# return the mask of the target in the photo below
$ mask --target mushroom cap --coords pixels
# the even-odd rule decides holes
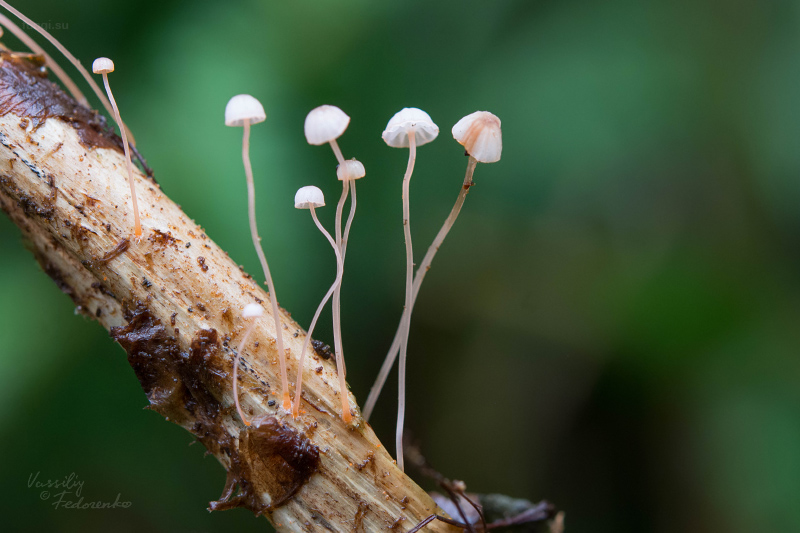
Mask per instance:
[[[263,309],[260,305],[253,303],[246,305],[243,311],[242,316],[246,318],[261,316],[263,313]]]
[[[316,145],[321,145],[333,141],[342,135],[349,125],[350,117],[339,108],[331,105],[323,105],[312,110],[307,116],[305,120],[304,127],[305,136],[309,144]]]
[[[245,94],[240,94],[231,98],[227,104],[225,110],[225,126],[238,127],[243,126],[245,121],[249,121],[250,125],[262,122],[266,119],[266,114],[262,105],[255,97]]]
[[[415,132],[415,145],[420,146],[432,141],[438,136],[439,131],[438,127],[427,113],[417,108],[404,108],[393,116],[388,123],[382,135],[383,140],[391,147],[404,148],[408,148],[408,131],[413,128]]]
[[[499,161],[501,157],[502,147],[501,120],[490,112],[478,111],[464,117],[455,124],[452,130],[453,138],[465,147],[466,151],[479,162],[490,163]]]
[[[298,190],[295,196],[295,207],[299,209],[307,209],[321,207],[325,205],[324,196],[321,190],[315,186],[305,186],[298,189]]]
[[[345,161],[337,167],[337,176],[340,181],[359,179],[365,176],[365,169],[363,164],[359,161],[355,159]]]
[[[94,74],[106,74],[114,71],[114,64],[112,60],[108,58],[104,57],[99,57],[93,61],[92,70]]]

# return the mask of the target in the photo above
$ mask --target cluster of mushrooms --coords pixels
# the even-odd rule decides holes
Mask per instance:
[[[340,304],[341,286],[348,239],[356,208],[356,181],[366,175],[364,165],[356,159],[345,160],[336,141],[349,126],[350,117],[336,106],[324,105],[313,109],[306,118],[304,128],[307,141],[313,145],[330,144],[338,162],[336,173],[342,184],[342,193],[337,206],[333,236],[322,226],[314,209],[326,205],[322,191],[316,185],[299,188],[295,196],[295,208],[309,210],[313,221],[332,246],[338,264],[335,280],[322,299],[311,322],[299,357],[294,399],[291,398],[278,302],[273,281],[257,230],[253,173],[249,157],[250,126],[267,120],[264,108],[254,96],[243,94],[230,98],[225,110],[225,125],[243,128],[242,154],[248,192],[248,209],[252,239],[269,289],[281,378],[282,398],[281,409],[295,417],[299,417],[305,356],[321,311],[332,297],[334,347],[342,407],[341,417],[346,424],[353,423],[345,377],[346,370],[342,345]],[[484,111],[477,111],[459,120],[452,128],[453,138],[464,147],[469,158],[466,173],[454,206],[415,272],[410,225],[409,186],[416,159],[416,148],[435,140],[440,130],[425,111],[415,108],[404,108],[391,118],[382,134],[383,140],[391,147],[409,149],[409,159],[402,183],[403,221],[406,250],[405,305],[395,337],[364,407],[363,418],[368,421],[389,373],[399,355],[399,393],[396,440],[398,467],[403,468],[402,446],[405,408],[406,363],[412,310],[421,285],[435,255],[457,218],[472,183],[473,173],[478,162],[491,163],[500,159],[502,149],[501,122],[494,114]],[[72,54],[48,32],[4,1],[0,0],[0,4],[51,42],[82,74],[109,113],[113,115],[123,140],[133,213],[132,239],[137,243],[143,235],[132,169],[131,147],[135,146],[133,137],[122,119],[108,81],[108,74],[114,71],[114,62],[102,56],[93,62],[92,71],[102,76],[105,94]],[[233,387],[234,401],[241,420],[247,426],[251,425],[241,408],[238,395],[238,370],[240,358],[256,325],[253,318],[263,315],[263,307],[254,303],[243,308],[242,317],[248,323],[234,356]],[[86,98],[58,65],[25,32],[0,13],[0,24],[10,30],[35,52],[44,56],[46,63],[79,102],[88,105]],[[348,197],[352,198],[347,222],[342,229],[343,208]]]
[[[341,418],[349,425],[353,420],[348,398],[341,328],[340,295],[348,238],[356,208],[356,181],[366,175],[364,165],[356,159],[345,160],[337,141],[349,125],[350,117],[336,106],[324,105],[313,109],[306,117],[304,128],[306,139],[312,145],[329,144],[338,162],[336,174],[342,185],[342,193],[336,208],[334,237],[323,227],[316,214],[316,209],[325,205],[323,193],[318,187],[311,185],[300,188],[295,195],[295,208],[309,210],[314,223],[332,246],[337,262],[336,278],[317,307],[300,354],[293,403],[290,398],[276,293],[257,231],[252,170],[249,158],[249,142],[250,126],[266,120],[266,114],[260,102],[251,95],[236,95],[228,102],[225,112],[225,125],[243,128],[243,160],[248,188],[251,234],[270,290],[281,371],[283,409],[298,418],[301,395],[305,356],[320,313],[332,295],[333,337],[342,406]],[[404,108],[390,119],[382,135],[383,140],[392,147],[409,149],[409,159],[402,183],[403,221],[406,249],[406,271],[405,306],[396,335],[365,406],[364,419],[368,420],[387,377],[399,353],[399,395],[396,439],[398,467],[403,468],[403,453],[402,448],[405,406],[406,365],[411,313],[422,282],[435,255],[455,221],[472,184],[473,173],[478,162],[491,163],[500,159],[502,149],[501,124],[497,116],[485,111],[479,111],[462,118],[452,129],[453,136],[465,149],[469,157],[466,174],[453,209],[431,245],[415,274],[410,224],[409,186],[415,163],[417,147],[433,141],[438,135],[439,129],[426,112],[416,108]],[[251,425],[239,407],[236,380],[239,354],[244,350],[251,328],[247,328],[236,354],[233,387],[237,408],[244,425]],[[259,316],[264,312],[259,305],[252,304],[245,307],[243,318]],[[349,195],[351,199],[350,211],[346,224],[342,229],[343,209]]]

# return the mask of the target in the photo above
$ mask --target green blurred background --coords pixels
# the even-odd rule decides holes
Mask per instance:
[[[305,327],[336,271],[331,251],[306,214],[292,208],[296,188],[315,183],[334,204],[340,190],[330,149],[306,145],[301,125],[308,110],[325,103],[341,106],[353,119],[340,144],[345,155],[363,161],[368,176],[358,184],[359,210],[352,230],[343,298],[344,336],[351,389],[363,403],[393,335],[403,304],[404,257],[400,191],[407,151],[387,148],[379,136],[390,116],[404,106],[422,107],[441,126],[440,139],[421,148],[411,190],[412,227],[418,261],[451,209],[467,162],[448,130],[460,117],[482,108],[503,119],[505,149],[500,163],[477,166],[474,187],[420,294],[411,330],[408,426],[431,462],[447,476],[465,480],[470,490],[552,501],[567,512],[567,532],[705,532],[800,531],[800,25],[800,4],[790,0],[557,0],[425,1],[316,0],[221,2],[201,1],[18,0],[15,5],[49,28],[86,65],[103,54],[117,63],[111,82],[122,112],[164,190],[249,272],[260,273],[247,226],[245,185],[240,157],[241,130],[223,127],[223,108],[232,94],[252,93],[264,103],[269,119],[254,128],[252,141],[261,231],[281,302]],[[0,485],[4,531],[265,531],[267,523],[244,510],[210,514],[204,509],[222,491],[224,471],[187,432],[142,408],[148,404],[122,351],[97,324],[73,313],[73,306],[36,264],[9,219],[0,215]],[[129,509],[100,511],[56,510],[26,483],[37,471],[43,479],[78,474],[86,500],[128,500]],[[394,373],[372,424],[385,443],[393,442],[396,388]],[[324,314],[316,337],[331,342],[329,313]],[[319,216],[331,228],[334,208],[328,206]]]

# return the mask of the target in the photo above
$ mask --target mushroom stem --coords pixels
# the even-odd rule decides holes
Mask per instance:
[[[315,212],[315,207],[309,206],[311,215],[316,225],[327,239],[333,248],[337,262],[337,275],[335,280],[320,303],[311,322],[302,348],[300,354],[298,365],[298,373],[295,390],[295,397],[293,407],[293,418],[299,417],[299,408],[302,389],[304,357],[310,343],[316,323],[322,310],[334,291],[341,283],[343,271],[343,259],[339,249],[330,233],[322,226]],[[342,377],[340,374],[340,382],[343,412],[349,413],[349,402],[346,401],[347,395],[347,389]],[[339,353],[340,347],[335,346],[335,350]]]
[[[337,139],[333,139],[329,141],[329,142],[337,159],[337,160],[340,165],[344,163],[344,158],[336,140]]]
[[[33,52],[40,55],[44,56],[47,65],[64,85],[73,97],[82,105],[88,106],[88,101],[78,87],[60,66],[47,54],[45,50],[12,21],[4,15],[0,14],[0,23],[5,27]]]
[[[344,261],[350,231],[356,208],[356,179],[348,180],[350,183],[351,203],[351,207],[347,222],[346,223],[342,240],[342,260]]]
[[[137,199],[135,189],[131,158],[126,129],[121,117],[107,78],[107,73],[102,73],[104,85],[113,109],[114,115],[121,133],[123,141],[126,160],[126,164],[131,192],[135,224],[135,236],[138,240],[142,235],[142,230],[140,222]]]
[[[392,344],[374,384],[371,389],[363,410],[363,417],[367,422],[370,417],[398,354],[402,339],[402,334],[406,316],[413,308],[423,280],[430,267],[436,253],[454,224],[460,212],[468,192],[473,183],[472,178],[477,162],[474,158],[470,156],[464,181],[454,206],[425,255],[415,274],[413,283],[411,309],[404,309],[400,323]]]
[[[342,417],[346,423],[350,423],[352,419],[350,414],[349,403],[346,393],[346,381],[345,383],[346,369],[342,348],[341,319],[340,311],[341,299],[341,281],[334,290],[332,312],[335,354],[337,367],[342,395],[343,412]],[[343,181],[343,192],[337,205],[335,223],[336,245],[342,257],[342,265],[344,260],[343,250],[342,229],[341,223],[344,204],[348,196],[349,188],[347,181]],[[332,146],[336,146],[335,141],[331,141]]]
[[[413,252],[410,229],[410,204],[409,200],[410,180],[414,167],[416,156],[416,150],[415,133],[413,128],[408,129],[409,158],[407,169],[403,179],[402,193],[403,207],[403,221],[406,250],[406,281],[405,302],[402,329],[403,330],[400,350],[398,398],[398,411],[396,433],[396,457],[398,468],[404,472],[403,443],[403,435],[405,411],[405,399],[406,365],[408,342],[410,331],[410,311],[412,303]]]
[[[243,141],[242,156],[246,175],[248,192],[248,208],[252,240],[261,264],[268,286],[275,325],[277,350],[280,367],[282,387],[282,404],[284,409],[288,411],[291,409],[291,400],[289,391],[286,367],[286,355],[284,349],[280,316],[277,298],[271,274],[261,244],[256,222],[255,201],[253,174],[249,154],[250,121],[246,119],[243,123]]]
[[[237,350],[234,361],[233,378],[233,392],[235,403],[235,405],[241,419],[246,426],[250,426],[251,424],[246,418],[241,408],[238,395],[238,369],[240,360],[240,356],[248,339],[254,330],[255,324],[255,319],[253,319],[247,327]]]
[[[112,114],[113,111],[109,101],[87,71],[76,57],[71,54],[60,42],[42,27],[3,0],[0,0],[0,4],[18,18],[31,27],[43,36],[67,58],[79,71],[90,86],[109,114]],[[135,140],[131,132],[128,129],[127,133],[129,134],[131,143],[135,146]],[[121,130],[123,129],[127,130],[127,126],[121,122],[119,124]]]

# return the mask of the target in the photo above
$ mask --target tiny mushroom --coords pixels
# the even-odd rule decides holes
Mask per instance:
[[[240,405],[238,393],[238,370],[241,354],[246,344],[254,329],[256,323],[253,319],[247,327],[240,342],[234,359],[233,378],[233,392],[236,408],[242,421],[246,426],[250,426],[250,422],[245,417]],[[242,315],[243,319],[260,317],[263,313],[263,309],[259,304],[252,303],[245,306]]]
[[[452,129],[454,138],[465,147],[469,155],[467,171],[454,206],[417,269],[413,282],[411,306],[404,309],[402,318],[393,342],[377,378],[364,405],[363,416],[368,422],[378,398],[400,349],[404,331],[404,320],[410,320],[410,315],[425,276],[429,270],[435,255],[452,227],[460,212],[468,192],[473,184],[473,175],[477,162],[495,162],[499,160],[502,148],[502,137],[499,118],[489,112],[481,111],[469,115],[460,120]]]
[[[306,186],[299,189],[295,196],[295,207],[299,209],[308,209],[315,224],[332,246],[337,259],[337,274],[335,280],[320,303],[310,325],[299,357],[295,396],[292,413],[296,419],[299,415],[299,408],[302,391],[304,361],[305,355],[312,337],[315,326],[322,310],[333,293],[341,283],[343,271],[343,261],[340,251],[333,238],[324,228],[319,221],[314,208],[325,206],[323,192],[315,186]],[[343,365],[337,363],[343,359],[341,336],[334,334],[335,348],[342,406],[342,417],[345,423],[350,423],[352,419],[350,411],[348,391],[346,384]]]
[[[455,140],[464,146],[467,153],[479,162],[490,163],[500,161],[502,146],[501,123],[499,118],[490,112],[478,111],[464,117],[453,126],[452,133]]]
[[[403,206],[403,221],[406,249],[406,275],[405,308],[410,310],[412,303],[413,252],[410,229],[409,184],[416,158],[416,147],[432,142],[438,135],[439,129],[427,113],[417,108],[404,108],[390,119],[382,135],[383,140],[391,147],[409,148],[409,160],[403,180],[402,194]],[[401,342],[400,346],[398,414],[396,432],[396,458],[398,466],[402,471],[404,466],[403,447],[403,433],[405,410],[406,359],[410,329],[410,312],[401,319]]]
[[[115,117],[114,117],[120,130],[123,142],[128,176],[131,192],[134,215],[134,233],[137,240],[142,237],[142,230],[140,221],[136,194],[135,192],[134,181],[130,151],[127,135],[127,130],[121,119],[119,110],[116,103],[109,85],[107,74],[114,71],[114,62],[110,59],[105,57],[101,57],[94,60],[92,67],[93,73],[102,75],[105,88],[113,109]]]
[[[330,144],[340,164],[344,161],[342,154],[338,146],[336,139],[342,135],[349,125],[350,117],[339,108],[331,105],[322,105],[309,112],[305,120],[304,127],[304,132],[308,143],[312,145],[321,145],[326,143]]]
[[[252,168],[249,155],[249,141],[251,124],[263,122],[267,118],[263,107],[259,101],[251,95],[241,94],[231,98],[225,108],[225,125],[232,127],[243,127],[242,157],[245,170],[248,193],[248,207],[251,235],[254,247],[259,258],[269,290],[275,327],[278,360],[280,365],[282,389],[283,408],[288,411],[291,407],[291,403],[286,366],[286,354],[284,349],[282,327],[278,302],[272,278],[257,229],[255,205],[255,195]]]

